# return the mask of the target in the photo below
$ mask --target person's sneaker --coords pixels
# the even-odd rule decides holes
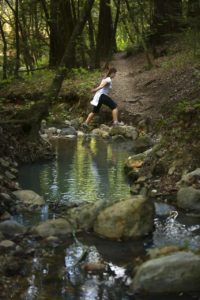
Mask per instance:
[[[82,122],[82,127],[84,131],[88,131],[89,127],[87,123],[85,121],[83,124]]]
[[[124,126],[124,122],[122,122],[116,121],[118,122],[114,122],[113,125],[114,127],[119,126]]]

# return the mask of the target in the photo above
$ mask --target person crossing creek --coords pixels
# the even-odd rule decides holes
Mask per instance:
[[[88,126],[91,121],[95,115],[96,114],[100,111],[102,105],[109,107],[112,111],[113,124],[114,126],[122,124],[118,121],[118,110],[117,105],[108,95],[110,91],[112,88],[112,80],[115,76],[117,72],[118,71],[114,68],[110,68],[107,74],[102,80],[99,86],[91,90],[94,94],[95,93],[94,97],[90,103],[91,103],[93,107],[93,111],[89,113],[84,123],[82,124],[83,128],[88,129]]]

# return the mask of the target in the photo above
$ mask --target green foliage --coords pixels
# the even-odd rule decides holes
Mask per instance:
[[[191,28],[187,28],[184,32],[176,34],[172,34],[177,43],[173,43],[168,49],[168,55],[162,60],[161,65],[162,68],[169,71],[171,70],[178,69],[185,67],[187,65],[192,64],[199,65],[200,51],[200,31],[197,31]]]
[[[63,103],[58,103],[53,106],[48,116],[47,120],[48,124],[63,124],[63,123],[67,118],[67,116],[69,108],[67,104]]]
[[[198,100],[191,102],[190,100],[184,99],[185,100],[181,100],[176,106],[175,109],[175,113],[178,114],[191,113],[189,112],[198,111],[196,110],[200,111],[200,101]]]
[[[44,70],[38,70],[34,72],[33,71],[31,75],[29,75],[25,73],[23,79],[24,77],[24,79],[28,84],[28,82],[32,83],[36,82],[38,83],[41,79],[41,82],[45,81],[49,81],[49,80],[53,79],[54,75],[54,71],[47,69]]]
[[[89,95],[90,90],[95,86],[97,86],[99,79],[101,76],[100,71],[98,70],[92,71],[82,68],[75,68],[71,70],[68,77],[65,81],[63,85],[64,90],[67,91],[74,91],[80,96],[84,96],[84,98],[87,94]]]
[[[176,105],[175,112],[177,113],[181,113],[185,112],[191,107],[191,103],[187,100],[183,100],[181,101]]]
[[[167,120],[163,118],[161,118],[157,121],[156,126],[157,131],[159,131],[167,125]]]
[[[13,81],[14,78],[12,77],[8,77],[10,78],[0,80],[0,87],[2,87],[9,84]],[[0,74],[0,78],[2,78],[1,73]]]
[[[181,52],[174,54],[176,55],[170,56],[170,55],[165,57],[162,61],[161,63],[161,67],[165,70],[170,71],[176,69],[174,68],[178,69],[182,68],[187,65],[191,63],[193,61],[194,63],[194,59],[192,51],[181,51]]]
[[[181,100],[173,107],[171,115],[165,119],[161,119],[157,122],[156,127],[157,130],[162,130],[166,133],[164,135],[166,140],[164,141],[169,140],[173,139],[180,143],[185,142],[189,143],[193,143],[196,138],[196,140],[200,139],[200,130],[199,126],[200,120],[200,99],[192,100],[185,99]]]

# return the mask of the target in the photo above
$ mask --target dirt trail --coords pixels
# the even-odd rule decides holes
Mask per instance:
[[[155,96],[148,92],[147,87],[155,81],[156,73],[151,71],[146,70],[146,62],[144,56],[140,54],[133,57],[127,58],[124,55],[124,53],[117,53],[110,65],[113,66],[118,70],[117,74],[113,82],[113,90],[111,95],[118,104],[122,119],[127,120],[125,119],[143,118],[157,115],[156,108],[154,104],[156,100],[156,94]]]
[[[147,64],[145,56],[142,53],[126,58],[123,53],[117,53],[110,65],[115,67],[118,71],[113,83],[113,91],[111,96],[118,103],[121,119],[126,122],[135,124],[142,119],[150,119],[152,123],[171,114],[172,109],[176,103],[182,99],[194,99],[199,96],[200,92],[198,70],[196,67],[190,64],[186,64],[181,67],[176,67],[176,55],[168,57],[161,57],[155,60],[154,61],[154,67],[150,70],[147,69]],[[167,61],[174,62],[173,68],[167,69],[162,66]]]

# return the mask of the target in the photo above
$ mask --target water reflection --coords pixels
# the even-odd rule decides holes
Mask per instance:
[[[116,144],[109,144],[105,141],[92,138],[86,142],[80,138],[78,139],[68,140],[64,139],[55,141],[55,147],[57,156],[55,161],[48,163],[22,166],[20,174],[20,183],[23,188],[28,188],[32,189],[40,194],[44,195],[47,201],[61,201],[67,204],[74,202],[105,200],[110,201],[119,199],[124,197],[129,196],[129,190],[126,183],[123,171],[124,163],[131,151],[118,146],[117,148]]]

